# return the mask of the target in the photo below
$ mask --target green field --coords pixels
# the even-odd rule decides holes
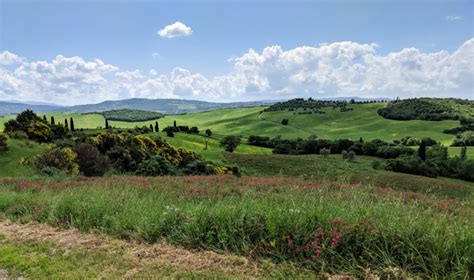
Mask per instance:
[[[409,136],[417,138],[430,137],[446,145],[450,145],[455,136],[442,133],[443,129],[453,128],[459,125],[459,121],[422,121],[418,120],[400,121],[384,119],[377,114],[377,109],[381,108],[383,104],[353,104],[354,111],[342,112],[326,108],[324,114],[299,115],[292,111],[267,112],[260,115],[260,111],[265,107],[225,109],[220,109],[204,112],[176,115],[170,115],[158,120],[161,128],[171,125],[176,120],[179,125],[198,126],[201,131],[210,128],[216,136],[233,134],[245,136],[253,135],[272,136],[279,135],[284,138],[306,138],[312,134],[325,139],[333,139],[350,138],[356,140],[362,137],[366,140],[374,139],[393,140]],[[105,121],[102,115],[53,114],[56,120],[62,122],[67,118],[73,117],[76,128],[87,128],[92,129],[105,126]],[[121,128],[131,128],[144,125],[148,126],[155,121],[137,122],[129,122],[109,121],[110,126]],[[282,118],[289,118],[289,126],[280,125]],[[6,120],[13,117],[9,116],[0,119],[0,125]],[[50,114],[46,114],[49,120]]]
[[[455,198],[465,200],[474,200],[474,183],[456,179],[437,177],[439,178],[429,178],[423,176],[392,172],[383,170],[375,170],[372,166],[373,161],[383,162],[383,159],[363,156],[358,156],[355,161],[349,162],[342,159],[340,155],[333,155],[326,157],[319,155],[270,155],[232,154],[228,153],[224,155],[229,163],[238,165],[242,170],[243,173],[251,176],[266,176],[282,178],[295,177],[311,181],[334,181],[354,183],[358,183],[364,185],[370,185],[382,188],[388,188],[400,191],[410,191],[445,197]]]

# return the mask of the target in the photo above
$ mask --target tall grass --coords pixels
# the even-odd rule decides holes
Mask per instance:
[[[293,179],[212,177],[145,178],[139,177],[113,177],[92,180],[59,182],[8,180],[0,181],[0,211],[10,218],[24,221],[35,220],[65,227],[75,227],[85,231],[94,230],[122,238],[144,240],[152,243],[164,237],[168,242],[192,248],[200,248],[218,251],[229,251],[254,257],[264,256],[272,258],[276,261],[293,261],[320,271],[331,272],[345,272],[362,277],[367,269],[380,273],[394,268],[426,278],[472,278],[474,233],[471,203],[435,198],[413,193],[400,193],[363,186],[329,182],[310,182]]]

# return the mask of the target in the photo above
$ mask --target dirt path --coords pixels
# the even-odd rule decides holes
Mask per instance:
[[[105,251],[109,253],[120,253],[124,257],[142,265],[150,264],[164,266],[173,266],[197,272],[206,271],[213,271],[250,279],[262,276],[262,271],[256,262],[253,262],[244,257],[232,255],[222,254],[206,251],[193,251],[174,246],[161,242],[152,245],[135,242],[130,242],[114,239],[103,235],[95,234],[84,234],[74,229],[60,230],[47,225],[34,223],[22,224],[0,221],[0,234],[16,240],[34,242],[48,242],[58,247],[63,250],[77,249],[87,251]],[[0,270],[0,279],[7,278],[7,271]]]
[[[22,224],[0,220],[0,234],[12,240],[24,242],[42,243],[46,242],[57,248],[67,252],[69,250],[80,250],[84,252],[104,252],[111,255],[118,256],[131,265],[132,269],[128,270],[121,278],[125,279],[140,278],[142,272],[146,272],[146,267],[174,267],[195,272],[216,272],[226,275],[230,278],[245,279],[267,278],[269,271],[276,268],[274,264],[253,261],[241,256],[196,250],[189,250],[168,244],[163,241],[153,244],[148,244],[115,239],[102,234],[88,233],[82,233],[75,229],[69,229],[65,230],[52,227],[44,224],[34,223]],[[309,272],[304,274],[304,279],[352,280],[357,278],[344,275],[330,275],[326,274],[320,275]],[[0,268],[0,280],[10,279],[8,271]],[[365,279],[375,280],[379,278],[369,275]],[[15,279],[27,279],[21,277]]]

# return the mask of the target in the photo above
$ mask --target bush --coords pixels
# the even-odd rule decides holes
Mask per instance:
[[[431,138],[427,137],[424,138],[423,137],[421,141],[426,143],[424,144],[427,146],[433,146],[437,144],[437,141]]]
[[[194,126],[190,128],[189,133],[198,134],[199,132],[199,131],[198,127]]]
[[[4,132],[7,133],[11,134],[17,131],[20,131],[21,129],[20,123],[16,120],[14,119],[10,119],[12,120],[8,120],[5,124],[4,122]]]
[[[284,125],[288,125],[289,121],[288,119],[282,119],[281,124]]]
[[[354,151],[350,151],[348,152],[345,150],[344,149],[341,153],[343,159],[349,161],[353,161],[355,159],[355,155]]]
[[[405,156],[405,155],[395,159],[391,159],[387,161],[386,170],[397,172],[401,172],[405,173],[421,175],[431,177],[437,177],[439,173],[437,167],[430,163],[431,162],[426,162],[416,156]]]
[[[240,137],[236,136],[225,136],[220,142],[220,146],[223,147],[224,147],[225,151],[229,152],[233,152],[237,147],[240,143],[241,141]]]
[[[175,175],[176,173],[175,167],[168,161],[164,158],[160,156],[153,156],[153,157],[140,163],[135,173],[136,175],[149,176],[156,176]]]
[[[13,139],[22,140],[26,140],[28,139],[28,135],[25,132],[21,131],[16,131],[12,133],[11,132],[10,137]]]
[[[168,137],[174,137],[174,133],[179,131],[177,127],[168,126],[166,127],[162,130],[162,131],[166,133]]]
[[[319,153],[325,157],[329,156],[331,152],[329,149],[323,148],[321,149],[320,149]]]
[[[65,173],[69,175],[77,175],[79,172],[79,166],[76,162],[77,154],[70,148],[60,148],[53,145],[50,145],[46,150],[39,154],[35,157],[33,162],[35,167],[40,171],[48,175],[53,175],[57,173]]]
[[[201,160],[197,160],[190,163],[183,169],[183,173],[186,175],[215,175],[220,173],[218,168],[212,164],[208,162]]]
[[[211,137],[212,136],[212,132],[211,129],[206,129],[205,134],[208,136],[206,137]]]
[[[3,152],[8,150],[7,140],[8,140],[7,136],[5,134],[1,133],[0,134],[0,152]]]
[[[99,151],[96,147],[88,143],[79,143],[74,146],[74,150],[77,155],[76,163],[77,162],[79,166],[79,170],[86,176],[103,176],[108,169],[108,163],[106,159]]]
[[[39,142],[47,142],[51,140],[52,138],[52,132],[50,127],[46,124],[42,122],[38,121],[33,121],[27,128],[26,132],[27,134],[29,139]]]
[[[249,145],[264,147],[273,148],[274,146],[272,142],[269,137],[265,136],[258,136],[252,135],[248,137],[248,141],[247,141]]]

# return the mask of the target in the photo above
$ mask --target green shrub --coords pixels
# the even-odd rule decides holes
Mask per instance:
[[[135,172],[136,175],[149,176],[156,176],[175,175],[176,171],[175,167],[168,161],[164,158],[160,156],[155,156],[138,164],[137,170]]]
[[[240,137],[236,136],[225,136],[220,142],[220,146],[223,147],[224,147],[225,151],[230,152],[232,152],[237,148],[241,141]]]
[[[108,169],[108,163],[105,157],[99,151],[95,146],[88,143],[79,143],[74,146],[74,150],[77,155],[76,161],[79,166],[80,172],[86,176],[103,176]]]
[[[46,150],[36,156],[33,161],[34,166],[40,171],[48,175],[53,175],[57,173],[64,173],[70,175],[77,175],[79,172],[79,166],[76,162],[77,154],[70,148],[60,148],[51,144]]]
[[[7,136],[5,134],[1,133],[0,134],[0,152],[3,152],[8,150],[7,140],[8,140]]]
[[[323,148],[321,149],[320,149],[319,153],[325,157],[329,156],[331,152],[329,149]]]
[[[12,133],[10,133],[10,137],[13,139],[22,140],[26,140],[28,139],[28,135],[25,132],[21,131],[16,131]]]

